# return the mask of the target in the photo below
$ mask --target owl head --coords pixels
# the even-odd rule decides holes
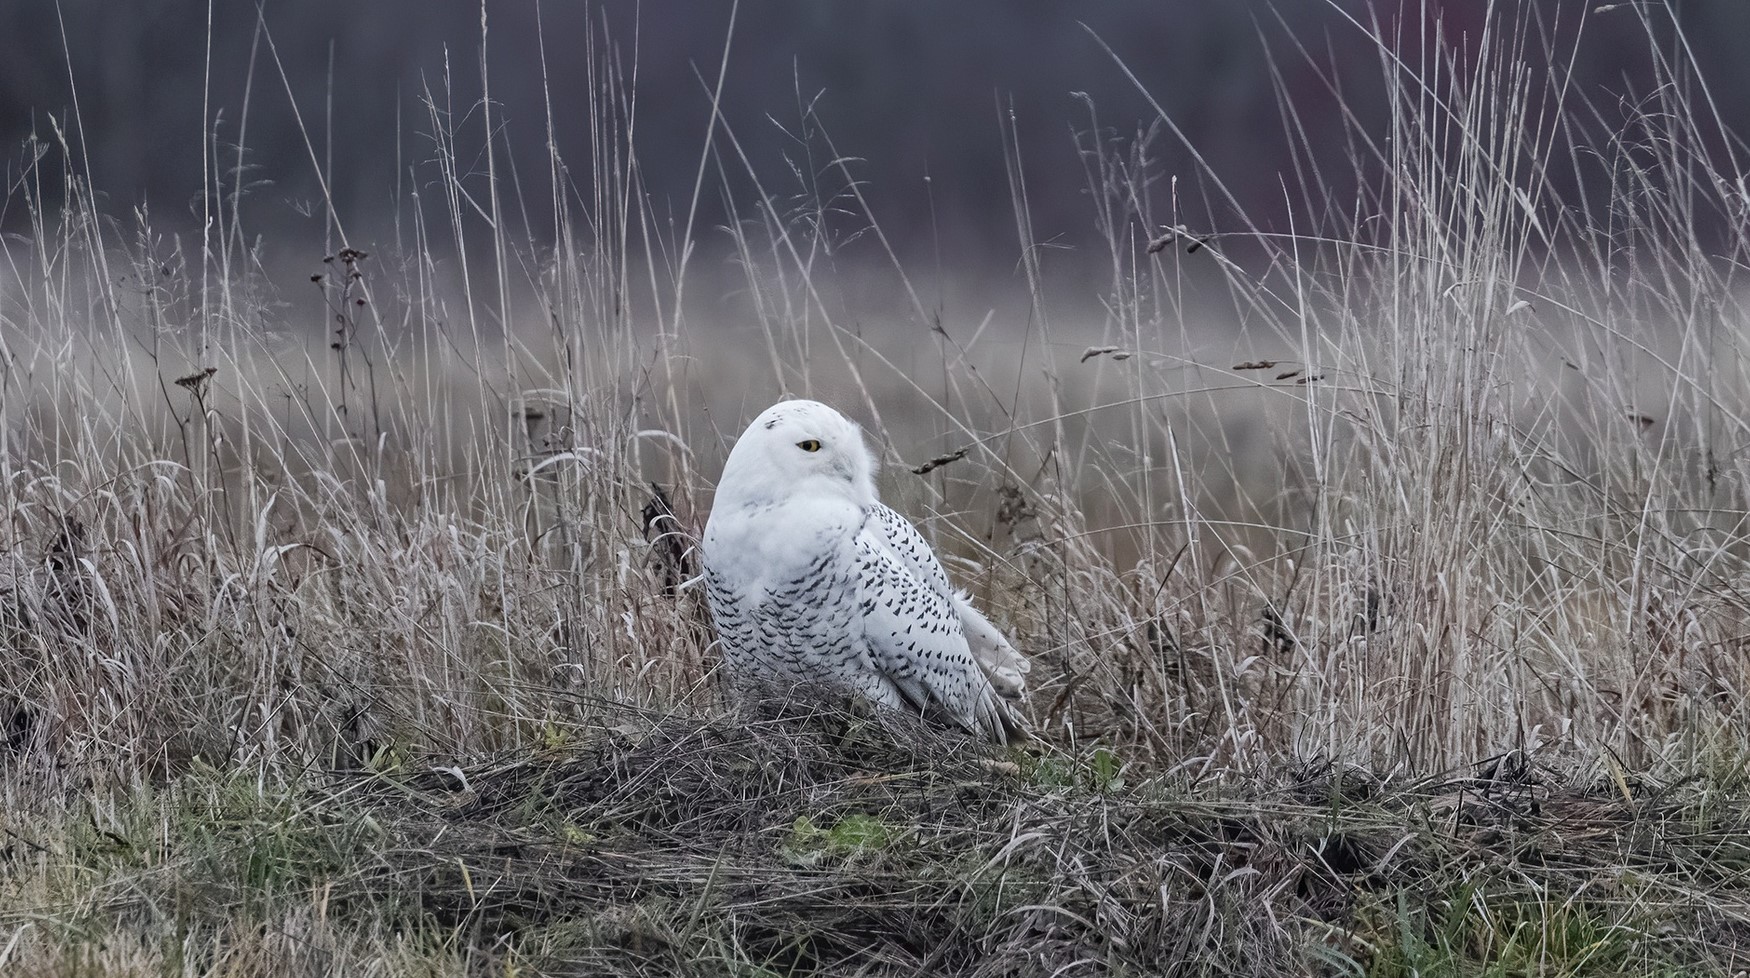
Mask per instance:
[[[859,426],[829,406],[810,400],[786,400],[769,407],[754,420],[736,442],[726,462],[717,492],[718,500],[752,503],[781,500],[798,493],[827,493],[842,496],[864,507],[877,502],[874,484],[875,461],[864,442]]]

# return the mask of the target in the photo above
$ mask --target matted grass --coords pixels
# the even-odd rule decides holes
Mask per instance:
[[[1387,782],[1354,770],[1305,768],[1242,784],[1139,774],[1106,756],[1011,752],[999,758],[900,718],[818,710],[803,714],[715,718],[623,713],[612,723],[570,729],[550,747],[437,768],[403,767],[263,780],[201,766],[166,787],[74,804],[61,826],[10,824],[1,918],[16,936],[6,952],[8,974],[114,973],[283,974],[1258,974],[1730,974],[1750,961],[1750,816],[1745,793],[1695,785],[1570,784],[1515,757],[1461,775]]]

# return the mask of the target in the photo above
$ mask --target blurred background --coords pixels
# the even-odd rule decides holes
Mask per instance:
[[[0,0],[0,136],[8,188],[16,191],[31,134],[53,143],[58,125],[113,214],[145,203],[161,231],[198,226],[205,124],[222,147],[242,140],[252,185],[243,215],[268,249],[304,249],[325,234],[318,168],[329,173],[335,207],[354,246],[377,251],[395,243],[394,209],[431,176],[433,104],[459,132],[483,133],[483,48],[500,156],[525,182],[545,177],[548,128],[576,186],[590,185],[590,67],[611,54],[635,83],[637,160],[655,209],[684,221],[702,156],[714,84],[728,39],[723,118],[771,193],[783,192],[792,167],[821,176],[830,149],[849,157],[877,218],[907,261],[943,262],[957,269],[1013,269],[1017,241],[1005,144],[1023,166],[1035,239],[1075,252],[1095,236],[1079,140],[1132,137],[1158,122],[1151,95],[1261,228],[1283,223],[1292,173],[1279,90],[1291,92],[1305,126],[1339,132],[1339,98],[1368,125],[1385,118],[1380,57],[1360,25],[1385,22],[1414,50],[1438,26],[1460,51],[1479,33],[1488,3],[1466,0],[1432,10],[1413,2],[1220,2],[1117,0],[1090,5],[1034,0],[878,3],[760,0],[740,4],[731,35],[731,5],[720,2],[582,3],[524,0],[434,4],[423,0],[214,2],[199,0]],[[1542,0],[1530,3],[1550,36],[1526,39],[1530,49],[1578,50],[1577,82],[1602,109],[1645,93],[1651,64],[1634,8]],[[1750,65],[1741,53],[1750,32],[1750,5],[1738,0],[1694,0],[1670,5],[1732,131],[1750,121]],[[1153,142],[1160,177],[1196,180],[1190,150],[1167,135]],[[724,194],[709,176],[697,221],[708,229],[724,223]],[[0,227],[17,232],[27,219],[15,193],[6,195]],[[459,166],[485,168],[484,137],[459,147]],[[1203,212],[1199,188],[1191,224],[1223,223],[1231,215]],[[1334,136],[1323,149],[1337,163],[1349,149]]]
[[[307,539],[398,540],[357,560],[347,603],[365,621],[404,570],[429,571],[458,514],[477,527],[480,583],[521,559],[556,583],[515,588],[426,577],[378,624],[333,617],[311,588],[315,632],[355,650],[356,675],[412,675],[470,641],[472,662],[420,689],[390,681],[406,715],[450,716],[459,687],[480,690],[478,712],[539,718],[544,706],[502,706],[497,638],[453,640],[534,595],[516,626],[524,677],[566,656],[589,681],[645,690],[652,662],[677,690],[697,688],[709,633],[621,573],[650,550],[633,532],[656,484],[668,488],[683,535],[701,528],[723,456],[748,419],[786,393],[829,401],[863,424],[883,464],[882,487],[1039,656],[1042,697],[1088,716],[1164,718],[1137,741],[1219,752],[1411,758],[1437,769],[1556,736],[1604,744],[1633,765],[1652,742],[1692,736],[1685,689],[1719,689],[1741,744],[1750,467],[1750,360],[1743,354],[1750,74],[1745,0],[1418,2],[746,1],[438,4],[405,0],[0,0],[0,470],[56,472],[14,483],[107,507],[111,472],[151,472],[151,493],[190,491],[170,549],[201,544],[191,607],[208,606],[219,527],[249,574]],[[191,635],[216,679],[181,667],[180,641],[162,645],[164,673],[259,704],[255,659]],[[377,637],[424,632],[429,594],[454,594],[447,633],[385,667]]]

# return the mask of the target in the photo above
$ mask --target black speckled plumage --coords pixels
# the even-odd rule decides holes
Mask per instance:
[[[731,451],[707,527],[704,550],[708,599],[718,627],[724,661],[732,679],[763,685],[826,685],[851,689],[881,704],[939,716],[1003,742],[1023,728],[1003,697],[1018,695],[1026,665],[998,632],[953,590],[933,552],[911,524],[874,498],[873,462],[855,425],[828,407],[806,400],[776,404],[752,423]],[[978,642],[968,642],[969,624]]]

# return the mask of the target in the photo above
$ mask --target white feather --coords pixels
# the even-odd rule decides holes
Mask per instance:
[[[1024,729],[1006,701],[1021,696],[1028,664],[994,626],[951,586],[937,558],[910,522],[878,502],[874,485],[875,464],[856,425],[827,405],[802,400],[780,402],[757,417],[730,452],[706,529],[703,549],[709,601],[718,626],[725,663],[733,681],[762,685],[826,684],[851,689],[883,705],[942,717],[1000,742]]]

